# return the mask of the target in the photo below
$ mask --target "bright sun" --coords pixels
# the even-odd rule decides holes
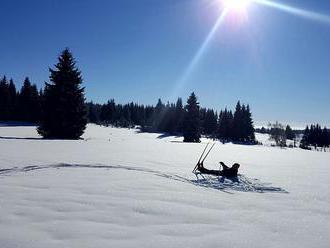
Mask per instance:
[[[222,2],[225,8],[229,10],[239,11],[243,11],[247,8],[251,1],[252,0],[222,0]]]

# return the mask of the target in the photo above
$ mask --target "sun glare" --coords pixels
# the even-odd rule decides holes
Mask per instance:
[[[243,11],[247,8],[251,1],[252,0],[222,0],[222,3],[226,9],[236,11]]]

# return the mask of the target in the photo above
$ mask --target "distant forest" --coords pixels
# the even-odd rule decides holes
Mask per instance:
[[[188,110],[189,104],[184,105],[182,99],[180,97],[175,103],[168,103],[164,104],[160,98],[155,106],[141,105],[135,103],[123,104],[116,104],[114,100],[110,100],[105,104],[95,104],[92,102],[87,103],[88,111],[88,118],[90,122],[107,125],[112,125],[120,127],[132,127],[137,125],[141,126],[142,131],[155,132],[165,132],[171,134],[182,134],[185,129],[185,117]],[[242,105],[238,101],[234,113],[230,110],[225,109],[218,112],[212,109],[203,108],[199,108],[199,104],[197,101],[198,109],[197,118],[192,122],[197,122],[200,133],[209,137],[218,138],[223,141],[252,142],[255,140],[253,123],[249,105]],[[193,93],[190,97],[195,97]]]
[[[256,143],[255,138],[255,131],[263,133],[268,133],[273,137],[284,137],[284,139],[295,139],[296,136],[303,133],[303,137],[300,144],[301,148],[307,149],[311,146],[317,147],[329,147],[330,143],[330,136],[329,131],[325,126],[323,130],[319,124],[308,126],[304,131],[292,130],[290,126],[285,127],[287,128],[278,127],[255,129],[253,123],[252,114],[249,105],[242,104],[238,101],[234,110],[222,109],[219,112],[213,109],[200,107],[196,97],[193,92],[184,105],[182,98],[178,98],[176,103],[164,103],[160,98],[155,106],[151,105],[144,105],[131,102],[127,104],[117,104],[113,98],[104,104],[99,104],[91,102],[85,103],[88,122],[97,124],[128,128],[138,126],[145,132],[159,132],[177,135],[183,135],[186,142],[199,142],[199,138],[203,135],[211,138],[218,139],[223,142]],[[38,90],[36,85],[31,83],[28,77],[24,80],[23,86],[18,91],[12,79],[8,80],[4,75],[0,81],[0,121],[10,121],[25,122],[39,124],[42,118],[45,99],[44,90]]]
[[[290,126],[288,125],[285,127],[278,123],[274,124],[269,124],[270,128],[261,127],[263,128],[256,128],[256,132],[268,134],[274,139],[279,146],[285,146],[286,142],[285,143],[286,139],[292,140],[296,141],[298,136],[301,136],[300,143],[300,148],[307,149],[311,149],[311,147],[317,148],[318,147],[330,147],[330,131],[327,127],[321,128],[321,125],[317,124],[313,125],[307,125],[304,130],[292,130]]]
[[[249,105],[242,105],[238,102],[234,111],[225,109],[218,112],[212,109],[200,108],[196,96],[192,93],[193,99],[191,109],[197,108],[198,112],[192,120],[188,120],[187,115],[189,104],[184,104],[180,97],[175,103],[163,103],[160,98],[155,106],[138,104],[137,103],[117,104],[113,99],[104,104],[98,104],[91,102],[86,103],[87,116],[88,122],[105,125],[110,125],[118,127],[129,127],[140,126],[142,131],[151,132],[162,132],[180,135],[188,128],[184,126],[196,126],[195,132],[197,136],[204,135],[214,138],[217,138],[224,142],[230,141],[243,142],[254,142],[255,140],[252,116]],[[34,123],[39,124],[42,115],[44,96],[44,90],[38,91],[37,86],[31,83],[28,77],[24,80],[23,85],[20,90],[17,90],[13,80],[8,80],[5,75],[0,81],[0,121],[13,121]]]

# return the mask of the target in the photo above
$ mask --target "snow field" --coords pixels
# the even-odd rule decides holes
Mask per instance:
[[[330,242],[330,204],[329,169],[330,153],[315,152],[298,149],[283,149],[265,146],[248,146],[218,143],[204,165],[209,168],[218,168],[218,162],[223,161],[229,165],[238,161],[241,165],[242,183],[220,182],[217,178],[209,177],[197,179],[191,172],[200,154],[208,140],[204,139],[201,144],[183,144],[180,137],[164,137],[157,134],[139,133],[135,130],[108,128],[89,125],[84,136],[85,140],[73,141],[41,140],[33,127],[0,127],[0,246],[4,248],[24,247],[200,247],[328,247]],[[254,191],[256,185],[261,185],[264,191]]]

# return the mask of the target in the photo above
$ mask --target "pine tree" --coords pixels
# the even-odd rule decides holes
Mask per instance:
[[[238,101],[236,105],[236,106],[233,119],[232,130],[232,137],[233,141],[237,142],[238,141],[242,141],[243,133],[243,122],[242,107],[240,103],[240,101]]]
[[[247,105],[246,109],[245,107],[243,113],[244,117],[244,135],[243,139],[247,142],[254,142],[255,140],[255,131],[252,118],[252,113],[251,113],[249,105]],[[246,107],[244,105],[242,106]]]
[[[214,138],[217,130],[217,118],[218,118],[216,113],[211,109],[207,109],[205,115],[203,126],[204,132],[205,134],[210,136]]]
[[[290,126],[291,125],[287,125],[285,131],[285,132],[287,139],[292,140],[296,139],[295,138],[295,134]]]
[[[18,105],[19,111],[19,117],[21,121],[36,123],[40,120],[41,112],[40,107],[41,109],[39,95],[37,88],[35,84],[32,85],[28,77],[25,78],[25,79],[19,95],[19,102],[18,100],[19,106]]]
[[[38,131],[44,138],[77,139],[83,134],[87,123],[84,93],[84,88],[81,87],[82,81],[81,72],[77,69],[75,61],[69,49],[65,49],[57,60],[59,60],[54,69],[50,69],[50,79],[51,83],[46,83],[44,94],[44,103],[43,114]]]
[[[324,127],[321,134],[320,145],[320,146],[324,147],[328,147],[329,145],[329,135],[328,131],[326,127]]]
[[[10,112],[10,104],[9,87],[8,82],[6,76],[4,76],[0,81],[0,120],[6,121],[9,120]]]
[[[19,119],[26,122],[30,121],[31,117],[30,118],[31,112],[30,106],[31,98],[31,83],[28,77],[27,76],[24,80],[23,85],[20,91],[19,96]]]
[[[86,104],[87,108],[87,114],[88,112],[87,116],[88,122],[93,123],[99,123],[99,113],[98,109],[99,105],[92,103],[94,102],[90,102]]]
[[[175,110],[175,121],[176,119],[175,127],[175,131],[179,133],[182,133],[183,129],[183,125],[184,115],[185,112],[184,111],[182,100],[183,99],[179,98],[178,99],[176,103]]]
[[[229,141],[233,139],[232,125],[233,121],[233,116],[232,112],[227,110],[227,107],[225,110],[220,112],[219,116],[218,125],[217,137],[224,143]]]
[[[161,99],[158,99],[157,105],[155,107],[153,119],[153,122],[152,127],[153,125],[153,130],[158,132],[161,131],[162,131],[162,127],[163,117],[165,113],[165,106],[162,102]]]
[[[104,124],[110,124],[114,125],[116,121],[116,105],[114,99],[109,100],[111,101],[106,102],[108,103],[102,105],[100,111],[100,121]]]
[[[302,138],[300,142],[300,148],[305,149],[307,149],[309,144],[310,144],[310,130],[308,125],[307,125],[304,131],[303,137]]]
[[[200,131],[200,118],[199,103],[197,102],[197,98],[193,92],[190,96],[187,101],[187,105],[185,107],[185,114],[184,118],[183,127],[184,142],[200,142],[200,136],[201,138]]]
[[[17,120],[18,97],[15,85],[13,79],[10,79],[8,88],[9,92],[9,119],[12,120]]]

